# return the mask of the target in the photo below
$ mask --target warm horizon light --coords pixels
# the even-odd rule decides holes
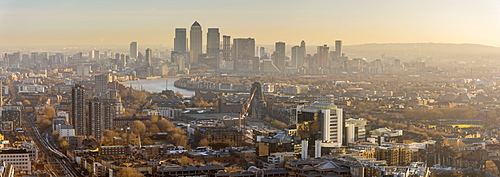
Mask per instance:
[[[132,41],[137,41],[142,45],[173,46],[174,28],[179,27],[188,28],[196,20],[201,24],[205,41],[207,29],[211,27],[219,27],[222,35],[229,35],[233,37],[255,37],[256,43],[272,45],[277,41],[283,41],[290,45],[298,45],[302,39],[312,45],[333,44],[335,40],[342,39],[346,45],[370,43],[470,43],[494,46],[500,46],[500,1],[478,1],[455,0],[434,1],[430,0],[414,1],[330,1],[326,0],[308,1],[262,1],[225,1],[221,0],[203,1],[163,1],[157,0],[144,2],[136,1],[99,1],[95,0],[85,1],[47,1],[29,0],[21,1],[5,0],[0,2],[0,47],[22,46],[89,45],[93,46],[108,45],[127,45]]]

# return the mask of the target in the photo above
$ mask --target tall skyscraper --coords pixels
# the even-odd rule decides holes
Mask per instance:
[[[206,52],[209,57],[214,57],[218,58],[220,50],[220,37],[219,28],[208,28],[207,39],[207,48]]]
[[[395,59],[394,62],[394,69],[395,71],[399,71],[403,68],[402,67],[400,59]]]
[[[329,48],[326,44],[323,46],[318,46],[317,49],[316,67],[316,69],[320,68],[324,69],[328,67],[329,65]]]
[[[340,40],[336,40],[335,43],[335,54],[334,59],[340,59],[338,58],[342,57],[342,41]]]
[[[71,122],[74,126],[75,130],[75,135],[78,136],[86,136],[87,134],[87,128],[88,130],[87,122],[85,118],[86,114],[85,95],[85,86],[76,84],[72,89],[72,93],[71,108],[72,106],[71,115]]]
[[[267,58],[267,55],[265,51],[265,47],[260,47],[259,50],[259,55],[260,59],[263,59]]]
[[[152,50],[149,48],[146,49],[145,62],[145,66],[147,67],[151,67],[152,65],[152,59],[151,61],[152,55]]]
[[[301,137],[299,139],[307,141],[307,147],[308,154],[312,154],[317,150],[322,148],[317,146],[321,146],[334,147],[340,147],[343,142],[343,127],[344,129],[343,108],[338,108],[336,105],[327,103],[314,103],[310,105],[301,105],[297,106],[296,119],[297,125],[297,135]],[[317,143],[317,141],[321,141],[321,143]]]
[[[192,24],[190,31],[190,53],[191,63],[198,63],[199,59],[199,55],[202,54],[202,28],[200,24],[196,21]]]
[[[137,59],[138,55],[138,46],[137,42],[133,41],[135,42],[131,42],[130,45],[130,58],[135,59]]]
[[[293,46],[291,49],[291,66],[293,67],[297,67],[299,66],[298,62],[299,54],[300,46],[296,45],[298,46]]]
[[[275,51],[272,58],[275,65],[281,71],[279,72],[284,72],[285,66],[286,68],[285,62],[286,58],[285,47],[286,46],[284,42],[276,42],[275,47]]]
[[[99,50],[93,50],[94,54],[94,58],[92,59],[97,59],[98,61],[101,57],[100,58],[100,54]]]
[[[179,51],[186,52],[187,50],[187,45],[186,28],[176,28],[175,30],[174,47],[174,51]]]
[[[298,53],[297,63],[297,67],[302,67],[304,63],[304,60],[306,56],[306,45],[304,40],[302,40],[300,46]]]
[[[245,63],[251,63],[251,60],[253,60],[255,56],[255,40],[252,38],[235,38],[233,41],[233,56],[232,56],[234,63],[234,69],[235,71],[239,71],[242,67],[246,69],[252,69],[248,67],[251,65],[245,65]]]
[[[19,66],[17,65],[20,65],[23,59],[23,57],[21,56],[23,56],[22,52],[18,51],[18,52],[13,53],[12,57],[9,61],[11,65],[12,64]]]
[[[250,98],[252,99],[250,103],[249,114],[252,118],[261,119],[265,118],[266,114],[265,109],[266,111],[266,103],[264,99],[264,96],[262,92],[262,85],[258,82],[254,82],[252,85],[250,94]]]
[[[223,40],[222,51],[223,55],[222,53],[222,58],[224,61],[228,61],[232,60],[231,57],[231,36],[223,35]]]
[[[91,50],[89,53],[89,58],[92,59],[100,59],[100,55],[99,50]]]
[[[121,55],[120,53],[120,63],[122,67],[127,67],[128,58],[128,54],[126,57],[126,55],[122,53]]]

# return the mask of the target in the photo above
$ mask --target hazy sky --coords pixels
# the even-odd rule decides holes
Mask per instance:
[[[475,1],[467,0],[352,0],[346,1],[324,0],[195,0],[132,0],[0,0],[0,46],[81,45],[127,45],[132,41],[138,41],[139,45],[164,46],[173,46],[174,27],[189,27],[196,19],[202,25],[205,42],[207,27],[219,27],[222,35],[230,35],[234,37],[255,37],[257,44],[273,44],[277,41],[283,41],[289,44],[298,44],[304,39],[308,45],[334,44],[334,40],[341,39],[345,44],[423,42],[462,43],[473,43],[500,46],[500,1],[486,0]]]

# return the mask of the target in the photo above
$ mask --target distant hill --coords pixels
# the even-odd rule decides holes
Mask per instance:
[[[386,58],[390,59],[397,58],[403,61],[409,61],[424,60],[428,61],[451,60],[463,61],[484,60],[500,60],[500,48],[496,47],[476,44],[458,44],[436,43],[390,43],[388,44],[368,44],[344,46],[343,49],[343,53],[350,57],[363,57],[369,60],[380,59],[382,54],[384,54]],[[335,50],[332,45],[329,50]]]

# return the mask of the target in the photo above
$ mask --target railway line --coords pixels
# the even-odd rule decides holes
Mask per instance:
[[[55,146],[48,141],[48,135],[44,133],[40,133],[39,129],[33,124],[24,122],[24,127],[26,127],[28,132],[32,135],[32,138],[35,142],[47,161],[46,170],[55,176],[81,177],[85,176],[77,170],[75,166],[71,161],[66,155],[55,148]]]

